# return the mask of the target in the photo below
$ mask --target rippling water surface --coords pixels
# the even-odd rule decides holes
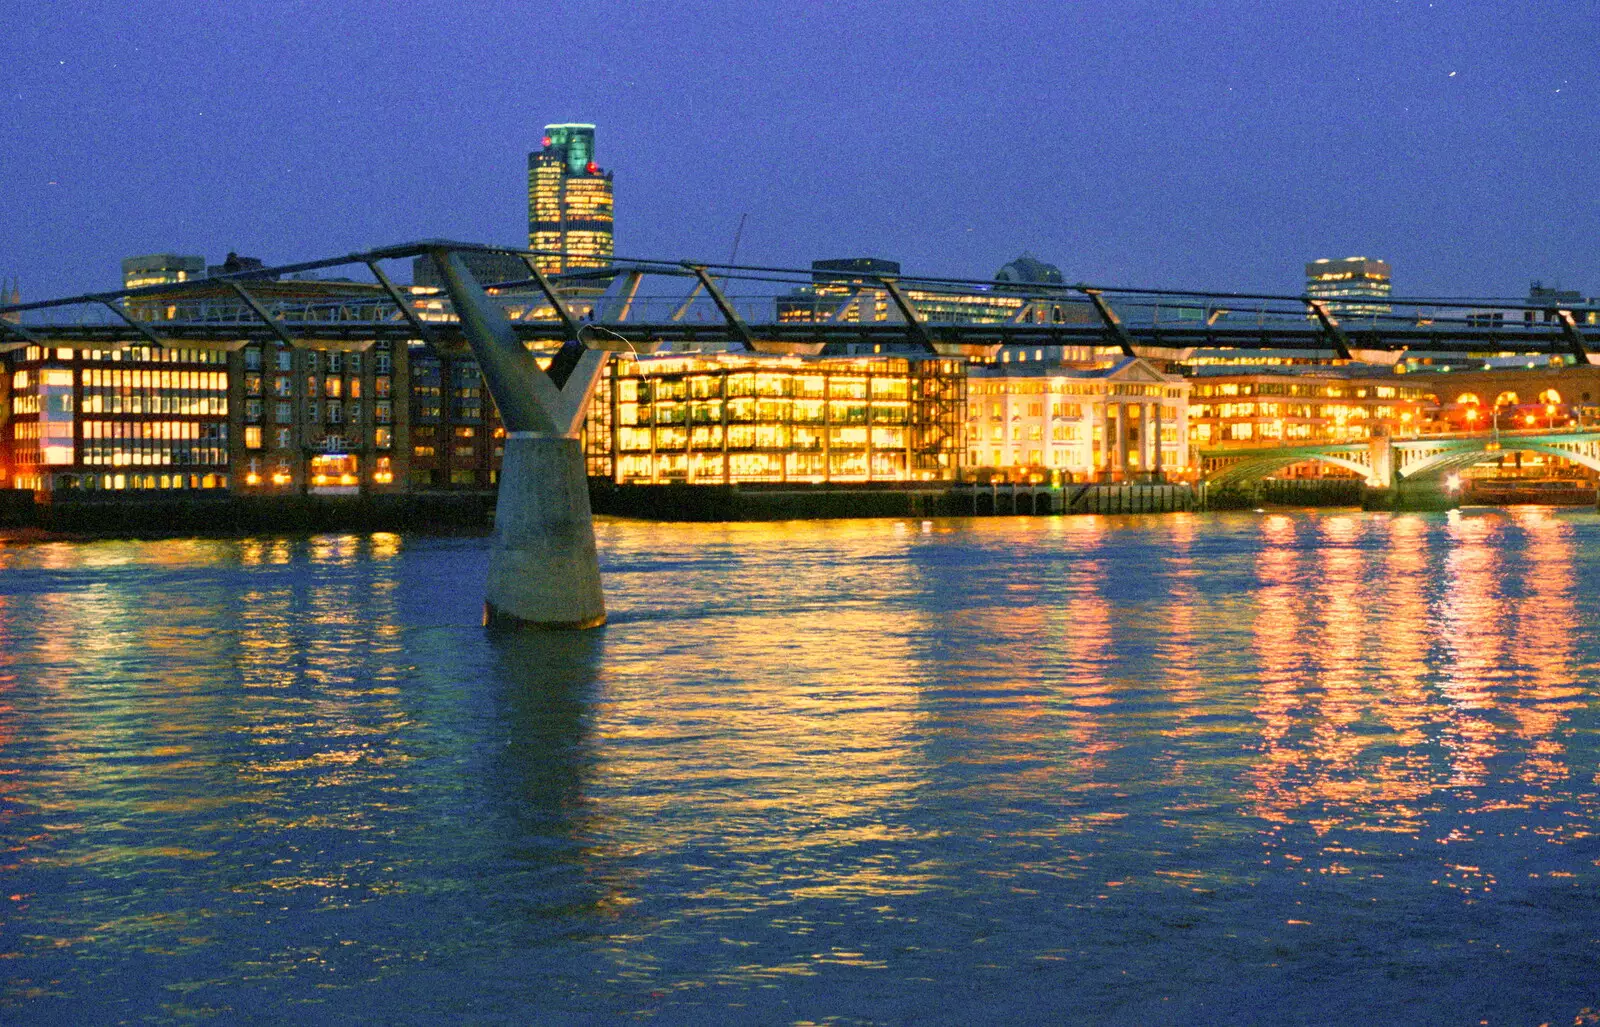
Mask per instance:
[[[1530,510],[1429,516],[1317,514],[598,526],[612,623],[596,633],[492,636],[478,626],[487,541],[389,535],[0,545],[0,1020],[19,1022],[704,1022],[1571,1023],[1600,1006],[1600,862],[1596,694],[1600,519]]]

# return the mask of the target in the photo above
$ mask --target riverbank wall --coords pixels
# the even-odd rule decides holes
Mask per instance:
[[[494,494],[489,491],[352,497],[249,497],[195,493],[161,493],[138,497],[74,497],[36,505],[28,492],[26,504],[10,496],[0,500],[0,527],[35,529],[52,533],[106,537],[233,536],[261,533],[402,530],[448,533],[487,531],[492,525]]]
[[[1447,510],[1459,505],[1460,496],[1439,487],[1370,488],[1352,479],[1263,483],[1244,489],[1212,489],[1181,484],[1078,484],[974,483],[910,485],[667,485],[619,486],[603,480],[590,480],[591,504],[595,514],[661,521],[745,521],[893,517],[1035,516],[1085,514],[1134,514],[1200,510],[1244,510],[1268,507],[1356,507],[1371,510],[1418,511]],[[493,491],[421,492],[353,497],[286,496],[271,497],[197,493],[81,494],[35,504],[32,492],[0,489],[0,529],[32,529],[53,533],[104,537],[231,536],[264,533],[389,530],[440,533],[482,533],[492,530],[496,497]]]
[[[615,485],[607,481],[590,479],[591,506],[596,514],[668,521],[745,521],[843,518],[958,516],[948,487],[942,483],[923,486],[853,484],[848,486],[763,484],[753,485]]]

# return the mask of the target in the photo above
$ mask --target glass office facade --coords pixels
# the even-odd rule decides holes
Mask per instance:
[[[965,396],[965,363],[954,359],[885,357],[822,359],[725,354],[615,361],[602,390],[597,395],[586,442],[591,475],[609,477],[618,483],[867,482],[951,480],[960,466]]]

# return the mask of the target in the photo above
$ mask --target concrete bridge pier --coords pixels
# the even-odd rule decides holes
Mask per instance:
[[[486,626],[581,629],[604,625],[606,618],[581,439],[583,420],[608,354],[585,348],[557,295],[530,264],[530,269],[569,328],[569,339],[545,372],[516,335],[504,313],[488,297],[448,243],[429,250],[506,428],[496,514],[496,538],[491,555],[485,602]]]
[[[606,617],[581,440],[529,432],[506,433],[495,521],[496,537],[489,567],[485,605],[485,625],[493,626],[559,628],[589,628],[605,624]]]

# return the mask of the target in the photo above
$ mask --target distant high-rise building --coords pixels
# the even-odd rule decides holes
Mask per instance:
[[[165,253],[135,256],[122,259],[123,288],[136,288],[154,285],[174,284],[205,277],[207,266],[204,257]]]
[[[522,257],[511,253],[463,251],[459,255],[465,267],[480,285],[527,280],[530,276],[527,266]],[[419,256],[413,260],[413,286],[429,288],[443,288],[443,282],[431,257]]]
[[[1559,283],[1552,287],[1546,287],[1541,280],[1535,280],[1530,283],[1528,299],[1530,303],[1547,303],[1554,307],[1570,308],[1583,305],[1587,302],[1579,290],[1563,290]]]
[[[1384,261],[1355,256],[1337,260],[1319,259],[1306,265],[1306,294],[1313,298],[1327,300],[1329,312],[1358,315],[1390,313],[1392,307],[1386,302],[1391,295],[1390,266]]]
[[[601,169],[594,159],[594,126],[590,124],[554,124],[545,127],[541,151],[529,153],[529,244],[531,249],[560,252],[536,258],[540,270],[551,273],[608,266],[613,254],[613,194],[612,173]]]

